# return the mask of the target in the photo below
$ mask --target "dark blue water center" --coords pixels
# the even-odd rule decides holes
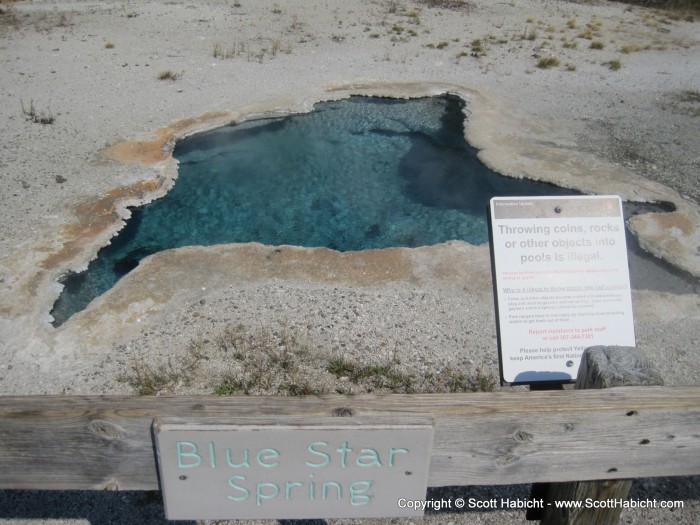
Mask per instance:
[[[318,104],[313,112],[280,118],[257,120],[190,137],[177,144],[173,155],[180,161],[178,181],[165,197],[132,211],[132,217],[111,244],[101,250],[86,272],[65,277],[65,288],[52,312],[56,326],[106,291],[148,255],[180,246],[256,242],[272,245],[286,244],[349,251],[391,247],[414,247],[458,239],[477,245],[488,241],[486,209],[489,198],[495,196],[565,195],[574,193],[550,185],[502,177],[481,164],[463,136],[464,102],[456,97],[446,96],[407,100],[394,100],[360,97]]]

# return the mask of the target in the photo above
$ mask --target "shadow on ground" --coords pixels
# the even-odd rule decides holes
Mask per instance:
[[[8,519],[27,520],[73,520],[94,525],[131,525],[137,523],[144,525],[164,525],[168,524],[195,525],[195,521],[167,521],[164,516],[164,510],[160,493],[155,491],[144,492],[128,491],[123,492],[87,491],[49,491],[7,490],[0,492],[0,521]],[[700,476],[668,478],[650,478],[635,480],[629,495],[630,500],[697,500],[700,493]],[[525,500],[530,494],[530,485],[506,485],[500,486],[447,487],[428,489],[428,498],[435,501],[443,499],[453,501],[458,497],[467,501],[471,498],[481,501],[504,498]],[[427,515],[451,515],[450,521],[459,522],[457,514],[487,513],[491,510],[443,508],[439,511],[428,511]],[[279,520],[279,525],[326,525],[326,520]],[[520,511],[524,520],[525,510]]]

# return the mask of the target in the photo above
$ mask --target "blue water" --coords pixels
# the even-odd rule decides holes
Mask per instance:
[[[57,326],[115,284],[118,279],[134,268],[143,257],[167,249],[190,245],[208,245],[256,241],[270,245],[324,246],[341,251],[429,245],[457,238],[476,245],[488,242],[486,210],[490,197],[513,195],[556,195],[573,193],[550,185],[502,177],[486,168],[476,158],[476,151],[463,140],[464,103],[456,97],[444,96],[404,101],[362,97],[320,104],[309,114],[253,121],[193,136],[178,143],[173,154],[180,161],[178,182],[165,197],[132,211],[132,217],[111,244],[101,250],[86,272],[68,275],[63,281],[65,287],[52,312]]]

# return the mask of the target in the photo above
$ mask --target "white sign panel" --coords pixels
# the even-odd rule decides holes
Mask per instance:
[[[594,345],[613,345],[634,346],[635,342],[624,224],[620,198],[616,196],[493,198],[490,203],[494,280],[496,295],[502,381],[510,383],[563,382],[575,380],[583,350]]]
[[[320,418],[278,417],[274,418],[220,422],[204,420],[155,419],[154,423],[160,479],[168,519],[275,519],[393,517],[422,515],[422,510],[399,505],[399,500],[425,500],[434,424],[431,416],[411,416],[376,417]]]

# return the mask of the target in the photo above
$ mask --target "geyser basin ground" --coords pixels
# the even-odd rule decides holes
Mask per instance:
[[[141,258],[171,248],[232,243],[259,242],[263,244],[325,247],[340,251],[426,246],[457,239],[476,245],[488,242],[486,207],[490,197],[512,195],[567,195],[577,193],[548,184],[504,177],[485,167],[464,139],[464,101],[454,96],[445,96],[400,100],[360,97],[318,104],[311,113],[280,118],[255,120],[190,137],[177,144],[173,156],[179,160],[179,177],[173,189],[164,197],[132,212],[132,217],[110,245],[101,250],[86,272],[70,275],[52,313],[58,325],[113,286],[118,279],[137,266]]]
[[[254,325],[287,322],[292,326],[311,327],[313,340],[327,349],[336,348],[338,339],[359,337],[364,342],[374,332],[374,342],[393,341],[408,352],[428,346],[441,349],[434,357],[444,364],[456,359],[477,359],[492,362],[493,308],[488,248],[457,241],[421,247],[341,252],[324,248],[272,247],[251,243],[183,247],[157,253],[147,258],[119,282],[58,328],[51,327],[49,313],[60,291],[57,282],[62,275],[85,269],[101,248],[109,244],[129,216],[128,207],[141,206],[168,193],[177,175],[177,162],[171,157],[175,144],[186,138],[230,124],[310,112],[317,101],[342,100],[355,95],[408,99],[452,94],[467,102],[464,136],[486,166],[513,177],[540,180],[573,188],[584,193],[618,194],[626,201],[674,203],[676,212],[639,214],[629,221],[644,248],[699,276],[695,246],[700,245],[700,211],[674,191],[591,154],[571,148],[558,124],[527,117],[498,99],[462,85],[416,82],[333,85],[294,97],[240,105],[231,110],[202,113],[110,145],[100,153],[99,168],[123,173],[118,186],[78,199],[69,209],[72,218],[53,228],[45,239],[32,239],[9,260],[15,276],[4,282],[8,291],[3,305],[7,322],[0,326],[8,355],[14,356],[12,374],[5,376],[6,391],[35,391],[38,384],[59,383],[55,376],[58,369],[73,391],[127,391],[113,378],[129,369],[124,359],[135,351],[150,360],[180,353],[189,340],[216,333],[233,320]],[[697,295],[677,295],[637,292],[633,296],[636,319],[643,323],[671,315],[685,319],[697,312]],[[453,310],[452,327],[434,331]],[[370,302],[357,297],[372,289]],[[299,304],[286,303],[299,292]],[[26,375],[39,374],[36,380],[25,382]],[[355,334],[358,321],[365,329]]]

